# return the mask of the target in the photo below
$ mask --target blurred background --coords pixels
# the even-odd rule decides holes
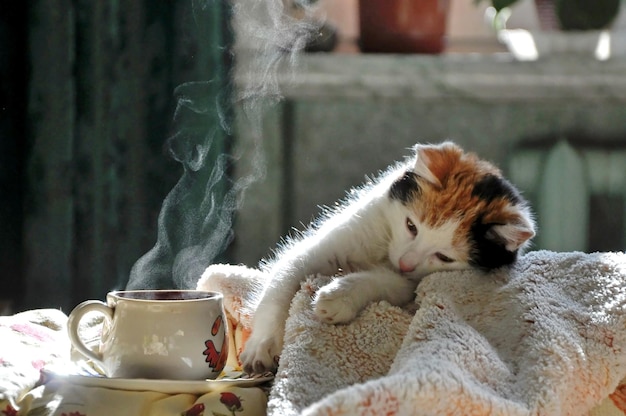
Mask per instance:
[[[125,287],[134,264],[159,243],[170,251],[162,256],[171,264],[186,244],[219,244],[219,250],[199,251],[200,266],[217,260],[254,266],[293,228],[303,229],[324,206],[344,197],[346,191],[407,154],[414,143],[451,140],[498,164],[532,203],[540,228],[533,249],[598,251],[623,250],[626,242],[626,43],[622,8],[600,28],[561,28],[542,23],[535,0],[507,1],[508,9],[496,10],[502,2],[463,0],[433,0],[438,16],[422,22],[409,13],[425,16],[425,1],[327,0],[286,3],[282,13],[295,21],[309,21],[317,28],[293,67],[290,60],[263,74],[252,64],[265,38],[250,39],[250,25],[264,2],[236,1],[237,16],[228,1],[83,1],[43,0],[0,6],[1,99],[0,116],[0,306],[4,313],[38,307],[69,309],[86,298],[103,298],[107,290]],[[188,201],[180,189],[203,188],[207,180],[218,183],[197,206],[232,204],[226,209],[211,211],[233,230],[212,237],[213,223],[203,214],[189,222],[176,213],[158,222],[163,202],[176,188],[177,202]],[[269,105],[250,106],[243,93],[262,83],[274,88],[267,93],[281,99]],[[235,202],[228,197],[231,189],[239,190]],[[262,155],[262,169],[253,166]],[[430,30],[436,20],[446,24]],[[313,15],[304,11],[314,5]]]

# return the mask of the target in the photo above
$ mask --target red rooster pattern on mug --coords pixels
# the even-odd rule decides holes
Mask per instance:
[[[209,367],[213,369],[216,372],[221,372],[225,366],[228,352],[228,339],[226,335],[226,331],[223,327],[225,324],[222,315],[219,315],[212,324],[211,333],[213,337],[217,336],[221,331],[223,341],[221,350],[217,350],[213,339],[206,340],[205,345],[206,349],[203,353],[206,357],[205,361],[208,363]]]

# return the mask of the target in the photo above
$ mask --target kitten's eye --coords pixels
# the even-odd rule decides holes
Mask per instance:
[[[418,232],[417,228],[413,222],[408,218],[406,220],[406,226],[408,230],[414,237],[417,236]]]
[[[434,254],[439,260],[445,263],[451,263],[455,261],[455,260],[439,252],[438,252]]]

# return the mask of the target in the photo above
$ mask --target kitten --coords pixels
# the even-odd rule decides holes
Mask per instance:
[[[384,300],[400,307],[414,299],[416,286],[422,277],[434,271],[474,268],[488,270],[512,264],[518,253],[535,234],[533,221],[529,207],[514,187],[504,178],[496,167],[463,150],[449,141],[438,145],[416,145],[414,157],[392,167],[371,184],[353,192],[343,205],[329,211],[307,231],[286,243],[272,260],[262,265],[269,279],[253,319],[253,331],[241,356],[246,372],[257,373],[275,369],[282,346],[285,325],[291,300],[306,276],[314,274],[335,275],[340,269],[344,275],[319,290],[313,302],[314,311],[320,319],[331,324],[350,322],[370,302]]]

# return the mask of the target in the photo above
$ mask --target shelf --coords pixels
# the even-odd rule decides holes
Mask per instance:
[[[525,101],[570,99],[626,101],[626,59],[616,59],[601,61],[581,56],[570,56],[526,62],[517,61],[508,53],[490,54],[451,54],[431,56],[421,55],[345,54],[304,54],[298,57],[295,65],[289,67],[283,62],[281,69],[277,71],[276,82],[282,95],[288,98],[305,99],[343,97],[368,99],[375,97],[395,98],[406,97],[436,100],[458,98],[493,101]],[[255,76],[260,72],[245,73],[242,69],[237,76],[239,88],[249,87],[260,80]]]

